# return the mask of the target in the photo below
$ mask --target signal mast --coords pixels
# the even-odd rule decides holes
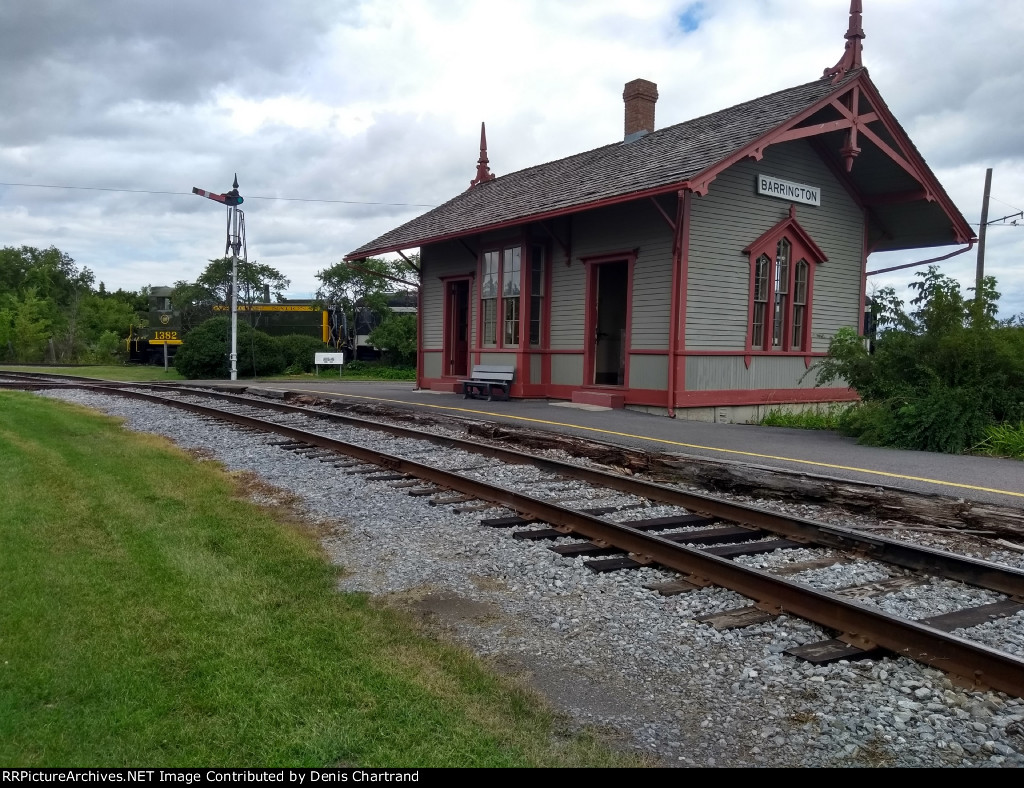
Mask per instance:
[[[238,191],[239,186],[236,172],[232,190],[224,194],[218,194],[193,187],[193,193],[220,203],[227,206],[227,223],[225,257],[230,249],[232,253],[231,299],[231,347],[229,356],[230,364],[230,380],[237,381],[237,267],[239,252],[245,249],[244,213],[237,207],[244,202]],[[248,253],[243,251],[243,261]]]

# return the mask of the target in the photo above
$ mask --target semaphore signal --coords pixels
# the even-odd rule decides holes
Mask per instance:
[[[229,355],[230,367],[230,380],[237,381],[237,267],[239,252],[245,247],[244,213],[237,207],[244,202],[238,191],[239,186],[236,172],[231,190],[224,194],[218,194],[193,187],[193,193],[227,206],[227,236],[225,254],[230,250],[232,254],[231,303],[231,346]]]

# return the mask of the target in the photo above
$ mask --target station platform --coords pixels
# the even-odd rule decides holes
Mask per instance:
[[[192,381],[191,385],[211,385],[278,390],[402,408],[443,413],[446,417],[503,422],[526,428],[563,433],[625,447],[777,470],[831,479],[1024,509],[1024,462],[1011,459],[919,452],[858,445],[854,440],[831,432],[739,424],[709,423],[627,410],[578,405],[562,401],[512,399],[508,401],[466,399],[460,394],[417,390],[412,382],[370,381],[246,381],[231,383],[223,381]]]

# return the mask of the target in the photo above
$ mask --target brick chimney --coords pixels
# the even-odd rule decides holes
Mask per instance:
[[[627,139],[640,132],[652,132],[655,128],[655,104],[658,98],[657,84],[644,79],[636,79],[625,84],[623,95],[625,106],[625,112],[624,135]]]

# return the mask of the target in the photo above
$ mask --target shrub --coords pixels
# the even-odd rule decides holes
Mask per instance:
[[[351,361],[342,368],[341,377],[351,379],[374,380],[416,380],[416,374],[415,367],[397,367],[381,362]]]
[[[917,309],[908,313],[889,287],[881,291],[876,299],[881,333],[873,339],[874,353],[868,351],[867,340],[848,328],[840,330],[831,342],[827,359],[815,367],[818,386],[841,378],[854,388],[865,403],[842,420],[842,429],[865,443],[952,453],[964,452],[984,440],[990,426],[1024,420],[1024,328],[1015,321],[995,321],[995,280],[986,278],[979,299],[963,299],[958,282],[940,273],[933,265],[912,285],[919,293],[911,303]]]
[[[229,378],[230,317],[216,317],[205,322],[188,332],[174,359],[174,366],[183,376],[190,379],[205,378]],[[237,368],[239,376],[262,376],[278,374],[284,370],[285,364],[283,351],[272,337],[240,321],[237,326]]]
[[[283,355],[286,374],[299,374],[312,372],[315,365],[315,354],[330,351],[330,347],[317,338],[308,335],[293,334],[274,338]]]

